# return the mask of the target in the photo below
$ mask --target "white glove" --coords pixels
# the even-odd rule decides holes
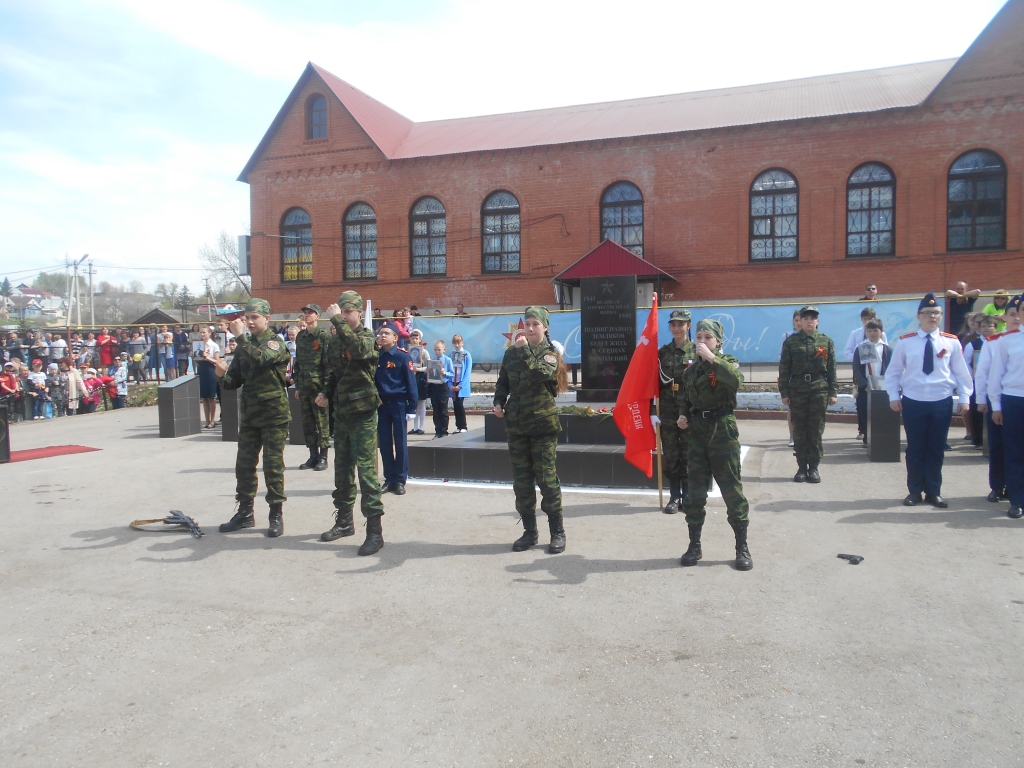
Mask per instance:
[[[652,425],[656,426],[660,425],[661,421],[661,419],[656,415],[651,415],[651,417],[650,417]]]
[[[415,418],[415,414],[407,414],[406,417],[407,421],[413,421]]]

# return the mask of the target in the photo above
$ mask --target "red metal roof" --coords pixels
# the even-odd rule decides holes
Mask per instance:
[[[603,277],[635,275],[640,276],[662,277],[675,281],[673,277],[651,263],[637,256],[633,252],[610,240],[605,240],[551,280],[562,282],[574,281],[587,277]]]

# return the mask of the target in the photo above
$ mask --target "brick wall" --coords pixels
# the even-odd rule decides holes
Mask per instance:
[[[550,279],[600,243],[599,201],[603,189],[617,180],[630,180],[642,190],[645,201],[645,258],[677,278],[679,285],[665,285],[676,301],[859,295],[867,282],[877,282],[881,295],[943,290],[962,278],[979,287],[1024,286],[1018,263],[1022,241],[1022,171],[1024,160],[1024,89],[1017,81],[1018,93],[993,97],[978,85],[975,100],[824,119],[816,119],[662,136],[389,162],[325,86],[312,77],[250,174],[254,294],[269,298],[275,311],[293,311],[309,300],[328,305],[342,289],[357,289],[383,309],[415,303],[421,308],[511,306],[555,301]],[[1007,250],[993,253],[946,253],[946,171],[955,158],[971,148],[988,148],[1000,154],[1008,166]],[[748,255],[748,198],[751,181],[762,171],[775,166],[790,171],[799,182],[799,261],[795,263],[750,263]],[[867,160],[885,163],[896,173],[896,251],[893,257],[846,258],[846,180],[853,169]],[[481,275],[481,204],[490,191],[508,189],[519,197],[523,229],[521,275]],[[448,234],[446,278],[410,278],[409,211],[422,195],[434,195],[446,205]],[[378,280],[343,282],[341,218],[355,201],[369,202],[378,215]],[[281,286],[279,226],[284,212],[297,205],[311,214],[314,240],[314,283]],[[326,140],[305,141],[303,108],[313,92],[329,97],[329,135]]]

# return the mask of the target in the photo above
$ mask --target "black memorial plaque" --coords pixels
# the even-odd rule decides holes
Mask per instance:
[[[582,389],[577,393],[577,400],[583,402],[613,402],[616,398],[636,345],[636,276],[619,276],[615,277],[585,278],[581,280]]]
[[[901,414],[891,409],[888,392],[884,390],[870,390],[868,394],[868,438],[869,460],[873,462],[899,462],[901,458]]]

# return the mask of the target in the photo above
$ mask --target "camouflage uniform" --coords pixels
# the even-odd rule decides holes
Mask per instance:
[[[525,535],[513,546],[518,552],[537,542],[535,485],[541,488],[541,510],[546,513],[554,541],[557,530],[563,537],[561,490],[556,471],[556,448],[560,427],[555,401],[559,355],[546,339],[535,346],[510,347],[506,350],[498,378],[493,404],[503,408],[511,461],[516,510],[524,522]]]
[[[706,514],[705,508],[709,484],[713,476],[718,484],[726,504],[730,524],[748,525],[748,505],[742,491],[738,430],[733,410],[736,404],[736,393],[743,379],[737,359],[718,350],[713,363],[700,359],[686,371],[679,393],[680,409],[688,419],[688,462],[691,481],[689,493],[683,507],[688,524],[703,525]]]
[[[219,384],[226,390],[242,388],[236,466],[236,499],[242,506],[251,505],[258,490],[257,467],[261,450],[263,454],[263,472],[267,489],[266,500],[272,506],[280,506],[286,499],[284,491],[284,451],[290,419],[290,410],[287,399],[286,374],[291,357],[284,342],[269,328],[257,336],[242,334],[236,338],[237,346],[232,362]]]
[[[296,354],[292,376],[299,396],[303,425],[303,432],[306,444],[310,449],[325,453],[329,445],[329,421],[327,408],[320,408],[314,401],[317,395],[321,392],[326,378],[327,350],[330,335],[328,331],[318,326],[311,331],[303,327],[296,337]]]
[[[355,476],[357,471],[361,496],[361,510],[365,518],[379,517],[384,513],[376,465],[377,435],[377,409],[380,403],[375,382],[378,353],[373,332],[361,325],[352,330],[340,314],[330,319],[336,330],[328,345],[326,378],[323,391],[328,400],[334,403],[335,431],[335,478],[334,505],[339,512],[351,514],[356,498]]]
[[[789,336],[783,344],[779,369],[779,388],[782,398],[789,398],[796,457],[801,470],[816,469],[823,454],[822,440],[825,424],[825,417],[829,399],[837,396],[836,365],[834,343],[828,336],[818,331],[810,335],[802,331]]]
[[[687,339],[681,348],[673,340],[658,350],[661,373],[660,409],[663,462],[663,474],[670,484],[670,501],[684,496],[688,488],[688,478],[687,461],[688,441],[686,433],[677,427],[677,420],[680,414],[683,375],[696,358],[695,345]]]

